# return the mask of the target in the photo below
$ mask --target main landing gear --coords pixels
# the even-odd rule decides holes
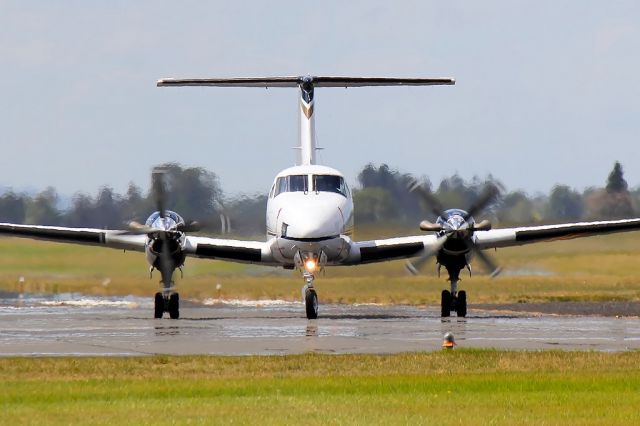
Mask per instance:
[[[449,279],[451,283],[451,290],[443,290],[441,296],[441,317],[450,317],[452,311],[456,312],[458,317],[466,317],[467,311],[466,291],[457,291],[457,285],[459,281],[459,272],[452,274],[450,270]]]
[[[465,291],[460,291],[456,294],[452,294],[449,290],[443,290],[441,296],[441,317],[450,317],[451,311],[455,311],[458,317],[466,317],[467,312],[466,293]]]
[[[168,312],[171,319],[179,319],[179,294],[177,293],[163,294],[162,292],[158,292],[155,294],[154,307],[154,318],[158,319],[163,317],[164,312]]]
[[[302,289],[302,293],[305,304],[305,307],[307,319],[317,319],[318,315],[318,299],[317,294],[313,285],[314,277],[312,273],[306,272],[304,274],[305,284]]]
[[[173,270],[170,274],[168,271],[162,274],[162,279],[160,283],[162,291],[155,294],[154,303],[154,318],[158,319],[162,318],[164,313],[168,312],[171,319],[179,319],[179,293],[172,291],[175,289],[173,280],[172,282]]]

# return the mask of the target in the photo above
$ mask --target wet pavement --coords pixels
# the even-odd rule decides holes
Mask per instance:
[[[438,307],[381,306],[375,305],[320,305],[320,319],[310,321],[304,318],[304,304],[279,301],[207,301],[200,303],[182,301],[180,320],[152,319],[152,298],[104,298],[69,294],[48,297],[5,295],[0,300],[0,356],[90,356],[94,355],[113,356],[163,354],[218,354],[223,355],[321,353],[388,353],[441,350],[443,334],[452,332],[459,347],[534,350],[556,349],[571,350],[620,351],[640,349],[640,319],[633,317],[618,318],[612,317],[538,314],[470,308],[468,318],[440,319]]]

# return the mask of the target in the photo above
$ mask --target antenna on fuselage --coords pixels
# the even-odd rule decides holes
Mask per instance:
[[[376,77],[353,77],[313,76],[307,75],[305,76],[272,77],[228,78],[184,79],[162,79],[157,81],[157,87],[179,86],[247,87],[273,88],[284,87],[299,87],[299,124],[299,165],[307,165],[316,164],[316,151],[320,149],[317,145],[315,133],[314,105],[315,107],[314,91],[315,87],[344,87],[391,86],[417,86],[450,85],[456,84],[453,78],[398,78]]]

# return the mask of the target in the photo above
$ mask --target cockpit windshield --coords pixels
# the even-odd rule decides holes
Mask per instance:
[[[307,182],[308,178],[307,175],[291,175],[289,176],[279,177],[276,182],[275,187],[275,192],[274,197],[284,192],[308,192],[308,186]]]
[[[273,188],[270,196],[274,197],[286,192],[303,192],[307,193],[310,191],[315,192],[331,192],[340,194],[346,197],[348,196],[349,190],[345,182],[343,177],[335,175],[291,175],[287,176],[278,177]],[[309,190],[309,178],[311,178],[311,189]]]
[[[345,182],[343,177],[334,175],[313,175],[313,181],[314,191],[319,192],[332,192],[340,194],[346,197],[348,189]]]

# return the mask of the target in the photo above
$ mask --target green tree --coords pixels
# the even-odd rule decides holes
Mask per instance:
[[[222,191],[218,183],[217,176],[212,172],[200,167],[184,168],[176,163],[167,163],[160,166],[158,166],[166,171],[165,179],[167,186],[167,208],[174,210],[187,220],[197,220],[205,222],[209,221],[218,216],[215,206],[215,200],[222,196]],[[153,194],[149,194],[149,198],[153,198]],[[155,205],[155,201],[151,200],[152,204]]]
[[[516,191],[508,194],[504,197],[496,215],[500,221],[509,224],[527,224],[535,221],[540,216],[535,210],[532,202],[523,191]]]
[[[27,201],[25,196],[16,194],[11,191],[4,194],[0,197],[0,221],[23,224],[25,219]]]
[[[354,192],[354,221],[357,223],[365,223],[387,221],[397,219],[397,212],[391,195],[386,189],[379,187],[369,187]]]
[[[255,235],[264,234],[266,230],[266,213],[267,195],[261,194],[255,194],[253,195],[242,195],[235,198],[225,204],[224,213],[229,219],[232,233],[240,233],[244,235]],[[218,218],[212,222],[216,225],[209,227],[211,231],[220,232],[222,228],[221,219]]]
[[[606,191],[609,193],[616,193],[627,192],[628,188],[628,184],[624,178],[621,164],[617,161],[616,161],[613,168],[608,177],[606,187]]]
[[[95,213],[95,206],[92,197],[84,193],[76,193],[73,197],[72,207],[65,216],[66,225],[80,227],[101,227],[100,223],[96,220]]]
[[[114,194],[113,189],[107,186],[103,186],[99,191],[95,204],[93,221],[95,226],[102,228],[120,228],[122,225],[122,218],[120,198],[118,195]]]
[[[628,191],[614,193],[610,193],[605,190],[592,191],[585,197],[585,203],[587,212],[587,216],[591,219],[618,219],[630,217],[634,214],[632,199]]]
[[[581,218],[584,212],[584,206],[582,196],[576,191],[565,185],[556,185],[552,190],[549,199],[549,209],[551,218],[558,220],[576,220]]]
[[[594,191],[585,197],[585,203],[588,208],[589,216],[593,218],[604,219],[611,219],[628,217],[634,214],[633,204],[631,196],[628,190],[628,185],[624,178],[621,164],[616,161],[612,170],[608,176],[605,189],[604,190]]]
[[[61,214],[56,207],[58,199],[57,193],[53,187],[49,187],[38,194],[31,200],[27,203],[25,215],[25,223],[29,224],[48,225],[59,225],[61,221]]]
[[[377,168],[369,162],[358,175],[358,180],[362,188],[377,187],[392,190],[396,187],[396,176],[398,175],[398,171],[392,171],[387,164],[382,164]]]
[[[392,220],[396,222],[403,222],[414,225],[424,218],[425,213],[414,194],[409,193],[409,184],[415,180],[411,175],[400,173],[396,170],[392,170],[386,163],[376,167],[372,164],[367,164],[357,177],[362,191],[376,188],[384,191],[363,192],[358,201],[354,200],[356,207],[356,217],[360,218],[360,223],[375,220],[371,218],[384,216],[388,220]],[[367,208],[375,207],[377,212],[367,213],[364,206],[359,206],[360,202],[367,203]],[[430,188],[429,182],[423,178],[420,183],[425,187]],[[392,210],[395,217],[386,217]],[[387,202],[391,203],[393,209],[388,209]]]
[[[135,221],[143,223],[149,215],[153,212],[154,207],[149,204],[145,198],[143,198],[140,188],[132,182],[130,182],[128,188],[127,193],[121,202],[122,206],[121,214],[124,221],[127,222]]]

